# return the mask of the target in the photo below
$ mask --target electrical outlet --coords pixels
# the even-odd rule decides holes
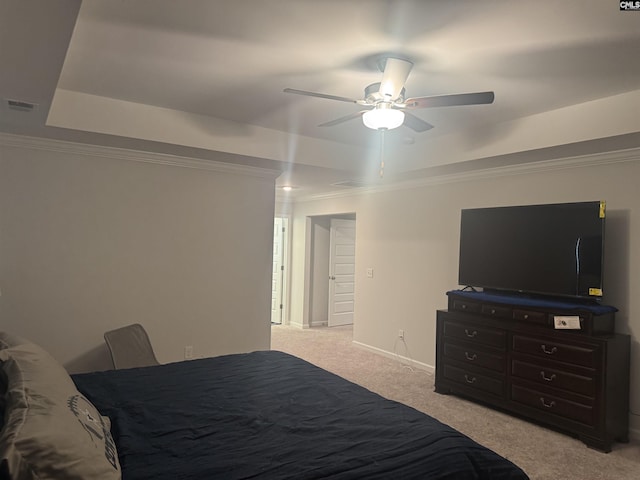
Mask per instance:
[[[401,328],[398,332],[398,338],[403,339],[404,339],[404,330],[402,329]]]
[[[194,358],[194,351],[193,346],[185,346],[184,349],[184,356],[185,360],[190,360]]]

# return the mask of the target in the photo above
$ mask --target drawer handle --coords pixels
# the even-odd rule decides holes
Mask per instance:
[[[542,351],[546,354],[551,355],[555,354],[557,351],[557,347],[553,346],[552,348],[548,349],[546,345],[542,344],[541,347]]]
[[[553,400],[548,403],[545,401],[544,397],[540,397],[540,400],[542,404],[545,408],[553,408],[555,405],[555,401],[553,401]]]
[[[462,304],[461,307],[464,311],[467,307],[467,306],[466,304]]]
[[[528,314],[524,314],[523,316],[524,320],[526,320],[530,317],[529,316]]]
[[[466,373],[464,376],[466,382],[470,384],[472,384],[476,382],[476,377],[469,377]]]
[[[551,375],[547,377],[544,371],[541,371],[540,373],[543,380],[550,382],[551,382],[556,378],[556,374],[551,374]]]
[[[490,312],[493,316],[496,312],[496,311],[495,309],[491,309]]]
[[[468,331],[470,330],[466,329],[464,330],[467,337],[472,338],[473,338],[477,336],[478,332],[474,330],[475,331],[470,332]]]
[[[476,360],[477,356],[475,353],[471,354],[470,353],[465,351],[465,356],[467,360],[472,361]]]

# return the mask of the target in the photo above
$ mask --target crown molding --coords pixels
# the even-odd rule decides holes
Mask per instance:
[[[333,192],[303,196],[295,198],[295,202],[302,202],[358,196],[367,194],[400,190],[490,178],[546,172],[603,165],[640,161],[640,148],[629,149],[610,152],[568,157],[506,166],[489,168],[452,174],[437,175],[363,188],[356,188],[345,191]]]
[[[297,197],[280,197],[279,201],[293,203],[358,196],[374,193],[414,188],[504,176],[519,175],[568,169],[629,162],[640,160],[640,147],[624,150],[576,156],[463,172],[425,177],[362,188],[356,188]],[[0,133],[0,145],[121,160],[133,161],[161,165],[252,176],[271,179],[275,179],[282,173],[278,170],[202,159],[113,147],[93,145],[60,140],[4,133]]]
[[[117,160],[123,160],[178,167],[225,173],[246,175],[271,179],[275,179],[281,174],[279,170],[208,160],[121,148],[78,143],[74,142],[52,139],[3,133],[0,133],[0,145],[12,147],[18,147],[62,153],[82,155]]]

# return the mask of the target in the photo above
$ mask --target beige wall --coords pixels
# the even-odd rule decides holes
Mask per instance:
[[[620,163],[597,164],[611,159],[607,156],[584,159],[590,164],[561,169],[520,172],[463,179],[443,179],[424,186],[318,200],[300,201],[294,204],[291,312],[293,322],[302,321],[307,313],[304,264],[305,248],[305,220],[307,216],[347,212],[356,212],[357,223],[356,256],[356,290],[354,340],[373,349],[395,354],[397,331],[403,328],[408,349],[397,352],[431,368],[435,361],[435,310],[447,306],[445,291],[457,288],[458,249],[460,209],[470,207],[596,200],[607,200],[607,239],[604,302],[619,307],[615,330],[632,335],[631,405],[634,412],[640,414],[640,268],[640,251],[632,246],[640,245],[640,152],[635,152]],[[632,416],[632,426],[640,432],[640,417]],[[366,270],[374,267],[374,278],[367,278]]]
[[[269,321],[275,172],[249,169],[234,169],[213,163],[206,170],[104,157],[82,153],[85,149],[62,143],[38,148],[0,143],[0,328],[29,338],[45,347],[72,372],[106,368],[109,364],[102,337],[103,331],[138,321],[147,328],[161,363],[183,359],[185,345],[193,345],[196,357],[270,348],[270,325]]]

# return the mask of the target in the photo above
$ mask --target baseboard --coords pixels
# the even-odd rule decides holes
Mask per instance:
[[[374,347],[354,340],[352,342],[355,346],[400,362],[416,368],[425,371],[430,374],[435,374],[435,367],[398,354]]]

